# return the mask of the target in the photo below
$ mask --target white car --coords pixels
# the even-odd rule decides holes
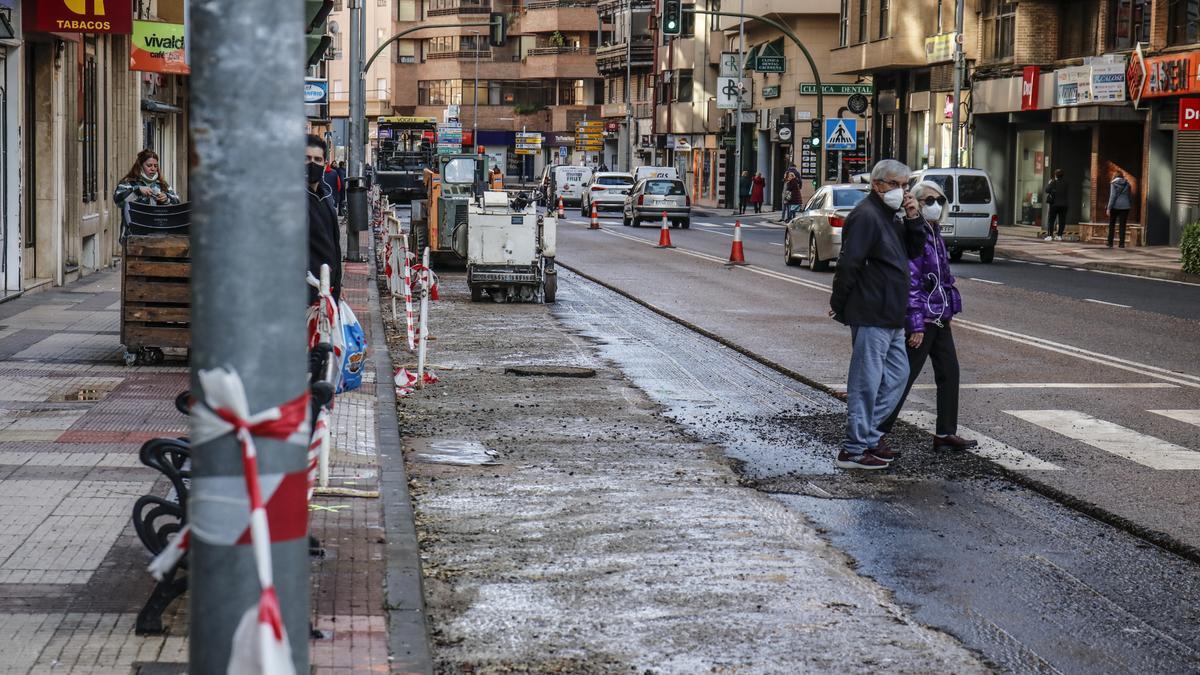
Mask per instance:
[[[800,259],[804,259],[811,270],[820,271],[827,269],[830,261],[836,261],[840,254],[842,239],[842,230],[846,218],[855,206],[868,195],[869,189],[868,185],[851,183],[822,186],[802,209],[786,226],[784,245],[786,265],[796,265]]]
[[[620,172],[602,172],[594,174],[590,183],[584,191],[581,200],[580,211],[582,216],[589,216],[593,203],[598,211],[607,210],[622,210],[625,198],[633,186],[634,180],[632,174]]]

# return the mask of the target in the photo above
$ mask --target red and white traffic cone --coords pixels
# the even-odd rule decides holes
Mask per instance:
[[[599,224],[597,209],[595,203],[593,202],[591,210],[589,229],[592,230],[600,230],[600,222]]]
[[[730,257],[726,265],[746,265],[747,263],[744,257],[740,220],[735,221],[734,234]]]
[[[675,248],[671,241],[670,232],[670,226],[665,210],[662,214],[662,219],[659,242],[656,248]]]
[[[557,217],[561,219],[565,217],[565,210],[563,200],[561,196],[558,201],[557,213]]]

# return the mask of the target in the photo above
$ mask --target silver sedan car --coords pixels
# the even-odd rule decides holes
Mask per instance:
[[[786,224],[784,247],[786,265],[796,265],[803,258],[811,270],[820,271],[827,269],[830,262],[836,260],[840,254],[843,226],[847,215],[868,194],[869,186],[860,184],[836,184],[824,186],[818,190],[800,212]]]
[[[625,200],[623,210],[623,225],[638,227],[643,222],[659,223],[664,215],[672,227],[689,228],[691,203],[683,182],[675,179],[659,178],[646,178],[637,183]]]

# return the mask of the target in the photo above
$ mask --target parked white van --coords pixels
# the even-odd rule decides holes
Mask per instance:
[[[952,261],[959,261],[966,250],[978,250],[981,263],[989,263],[993,261],[998,233],[998,219],[994,194],[989,176],[982,169],[966,168],[929,168],[915,172],[910,181],[910,186],[922,180],[927,180],[941,185],[948,202],[939,226]]]

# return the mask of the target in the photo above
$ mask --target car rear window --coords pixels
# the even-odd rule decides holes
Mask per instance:
[[[866,190],[835,190],[833,194],[834,208],[838,209],[851,208],[857,205],[866,195]]]
[[[991,190],[986,177],[978,175],[963,175],[958,177],[959,203],[964,204],[989,204],[992,200]]]
[[[681,181],[667,180],[650,180],[645,184],[644,193],[652,195],[662,195],[673,196],[684,195],[684,189]]]
[[[949,174],[925,174],[922,179],[923,180],[932,182],[940,186],[948,201],[954,202],[954,194],[952,176]]]
[[[595,182],[601,185],[617,185],[624,186],[631,185],[633,182],[631,177],[616,176],[603,176],[597,178]]]

